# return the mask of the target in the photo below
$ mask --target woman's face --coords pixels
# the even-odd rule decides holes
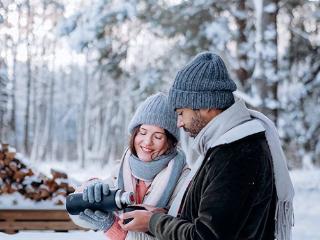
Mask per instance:
[[[137,155],[139,159],[146,162],[151,161],[157,157],[162,155],[167,151],[168,147],[167,137],[165,133],[164,129],[161,128],[153,125],[141,125],[137,134],[135,137],[134,142],[134,147],[136,151]]]

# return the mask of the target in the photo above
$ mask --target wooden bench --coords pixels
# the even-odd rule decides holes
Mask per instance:
[[[28,210],[20,209],[16,210],[12,209],[8,210],[4,209],[0,209],[0,231],[8,233],[14,233],[20,230],[52,230],[57,231],[80,230],[86,230],[81,228],[73,223],[65,210],[34,210],[36,209]]]

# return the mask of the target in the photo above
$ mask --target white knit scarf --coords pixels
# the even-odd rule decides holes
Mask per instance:
[[[206,152],[211,148],[224,144],[230,143],[256,133],[265,131],[265,134],[272,157],[277,195],[277,202],[275,220],[276,220],[275,233],[275,238],[278,240],[287,240],[291,239],[291,228],[293,225],[293,203],[294,191],[286,163],[286,159],[282,149],[278,133],[275,126],[271,120],[261,113],[247,109],[243,101],[240,100],[235,103],[229,108],[210,121],[198,134],[194,141],[194,147],[200,155],[190,173],[186,184],[182,188],[168,213],[176,217],[179,204],[180,206],[182,199],[183,193],[186,189],[188,184],[197,171],[204,159]]]
[[[169,162],[176,157],[178,153],[176,149],[174,149],[174,150],[167,154],[162,155],[156,158],[151,161],[143,161],[133,154],[130,154],[129,159],[129,164],[131,169],[132,175],[136,178],[147,182],[151,182],[157,174],[167,167]]]
[[[170,157],[166,165],[161,167],[153,177],[151,181],[147,181],[152,184],[153,180],[161,175],[161,184],[153,188],[152,192],[149,192],[148,197],[143,203],[147,204],[161,208],[167,207],[169,201],[186,164],[185,155],[179,148],[173,153],[163,157],[166,158]],[[127,150],[122,159],[118,176],[117,180],[117,184],[118,188],[128,191],[135,192],[135,179],[137,178],[145,181],[143,175],[141,171],[137,177],[138,172],[133,173],[132,164],[134,162],[130,162],[131,157],[131,153]],[[144,170],[145,176],[149,175],[148,171],[150,171],[153,169],[147,169],[155,166],[153,165],[148,166]]]

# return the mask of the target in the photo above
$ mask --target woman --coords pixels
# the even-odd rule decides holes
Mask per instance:
[[[176,124],[176,113],[170,109],[167,102],[167,96],[161,92],[146,99],[137,109],[129,125],[129,131],[131,135],[129,143],[129,147],[122,158],[115,186],[111,186],[104,181],[96,181],[90,182],[84,187],[83,194],[84,200],[91,202],[100,202],[103,193],[107,195],[109,191],[109,187],[114,187],[135,193],[136,204],[144,204],[151,207],[162,208],[164,212],[169,208],[189,171],[185,159],[183,152],[176,148],[179,138],[179,131]],[[121,229],[117,213],[96,211],[95,213],[87,208],[84,212],[80,213],[79,217],[83,222],[79,223],[78,219],[72,218],[78,225],[83,226],[85,222],[87,228],[103,230],[108,239],[154,239],[145,233],[133,232],[127,232]]]

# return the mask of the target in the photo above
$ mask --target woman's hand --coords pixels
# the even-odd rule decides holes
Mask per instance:
[[[99,202],[103,199],[102,198],[103,195],[108,196],[109,194],[109,185],[100,181],[96,181],[86,186],[83,191],[83,200],[86,201],[91,202],[89,203]]]
[[[135,211],[124,213],[121,215],[120,216],[120,221],[118,221],[119,224],[123,230],[128,231],[143,232],[147,232],[149,228],[149,224],[151,216],[154,214],[153,212],[145,210],[135,210]],[[129,223],[125,224],[122,222],[126,219],[131,219],[129,218],[133,218]]]
[[[106,231],[111,228],[114,223],[116,218],[114,214],[111,212],[105,212],[97,211],[93,212],[93,211],[89,209],[85,209],[84,212],[80,212],[79,216],[80,218],[81,219],[85,221],[91,225],[94,226],[93,229],[102,230],[102,231]]]

